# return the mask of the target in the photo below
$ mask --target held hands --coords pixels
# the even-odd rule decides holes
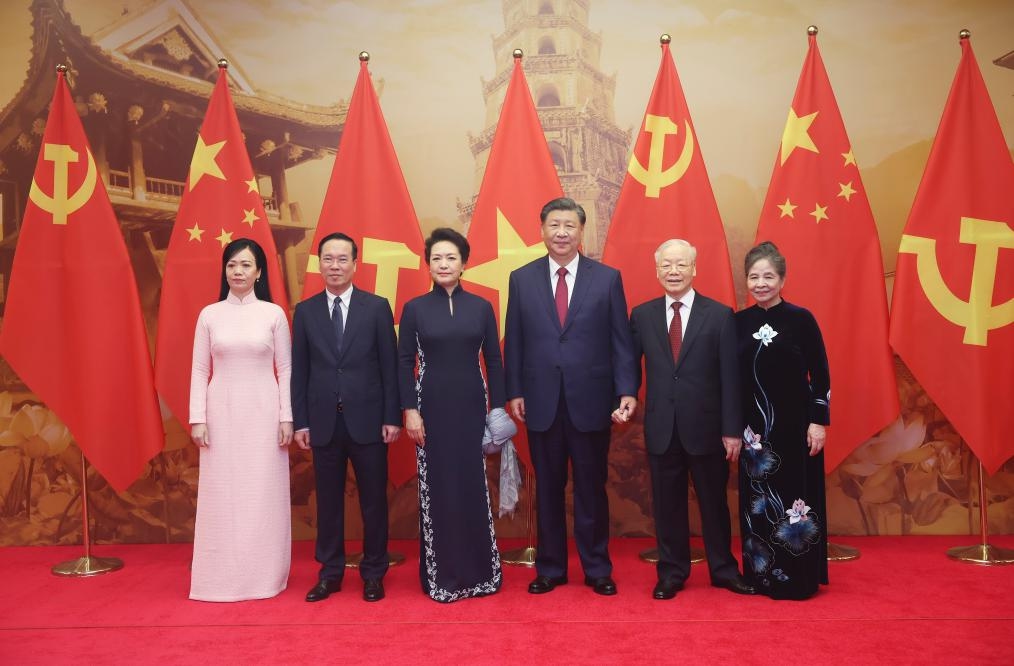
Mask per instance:
[[[724,437],[723,435],[722,439],[726,454],[726,459],[729,461],[734,462],[738,461],[739,456],[742,446],[742,440],[738,437]]]
[[[825,447],[826,435],[825,427],[819,424],[811,423],[807,430],[807,441],[810,451],[809,456],[816,456]]]
[[[390,444],[397,440],[401,430],[400,426],[386,424],[382,426],[382,441],[386,444]]]
[[[523,423],[525,420],[525,404],[523,396],[518,398],[512,399],[508,402],[508,408],[511,415]]]
[[[637,402],[636,398],[632,396],[621,396],[618,408],[612,412],[611,416],[613,423],[627,423],[633,416],[636,410]]]
[[[309,430],[302,430],[295,433],[293,437],[295,442],[300,449],[305,450],[310,450],[310,435]]]
[[[421,415],[419,411],[415,409],[407,409],[405,412],[405,426],[409,436],[419,447],[425,447],[425,431]]]
[[[209,445],[207,427],[205,423],[195,423],[191,425],[191,439],[198,447],[208,447]]]
[[[279,447],[287,447],[293,440],[293,423],[290,421],[286,422],[280,422],[279,431]]]

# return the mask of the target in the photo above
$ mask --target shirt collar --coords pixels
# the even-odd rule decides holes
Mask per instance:
[[[336,295],[325,288],[325,293],[327,298],[329,310],[333,308],[335,299],[337,298],[344,302],[347,308],[350,301],[351,294],[353,290],[353,286],[351,283],[347,289],[340,294]]]
[[[683,295],[679,300],[686,308],[688,312],[691,310],[695,296],[695,292],[692,287],[688,292]],[[667,293],[665,299],[666,310],[668,311],[676,300]]]
[[[549,257],[550,270],[551,274],[555,276],[559,268],[565,268],[569,276],[576,276],[577,271],[581,255],[578,253],[568,264],[564,265],[559,264],[551,257]]]

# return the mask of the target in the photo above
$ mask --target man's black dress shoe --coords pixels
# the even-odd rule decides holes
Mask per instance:
[[[530,584],[527,591],[532,594],[541,594],[550,592],[558,586],[566,584],[568,581],[567,576],[553,577],[538,575]]]
[[[363,597],[364,601],[372,602],[382,600],[385,596],[383,584],[380,579],[369,579],[364,580]]]
[[[316,602],[326,599],[332,593],[340,592],[341,586],[341,580],[337,579],[321,579],[307,594],[305,600],[308,602]]]
[[[683,583],[671,580],[659,580],[653,591],[653,599],[666,600],[674,598],[678,592],[684,588]]]
[[[585,576],[585,584],[593,589],[596,594],[607,596],[615,595],[617,591],[616,585],[612,578],[608,576],[602,577],[593,577]]]
[[[723,588],[738,594],[749,595],[753,595],[757,594],[756,588],[745,581],[742,577],[737,576],[732,578],[721,581],[716,581],[712,583],[713,586]]]

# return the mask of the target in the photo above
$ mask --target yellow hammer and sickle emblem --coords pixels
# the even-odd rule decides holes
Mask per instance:
[[[43,159],[54,163],[53,196],[46,195],[33,178],[29,194],[30,198],[39,208],[53,216],[53,224],[66,225],[69,216],[82,207],[91,197],[97,183],[97,169],[91,151],[86,148],[87,168],[85,178],[80,187],[73,194],[69,193],[69,164],[79,161],[79,154],[68,145],[46,143],[43,149]]]
[[[907,235],[902,236],[899,252],[915,254],[920,284],[933,307],[948,321],[965,328],[963,344],[986,346],[988,332],[1014,323],[1014,298],[993,307],[992,300],[1000,249],[1014,249],[1014,231],[1004,222],[961,217],[959,239],[961,243],[975,245],[969,298],[966,303],[953,294],[943,280],[936,257],[936,239]]]
[[[632,177],[645,187],[645,197],[658,198],[662,190],[678,181],[685,173],[691,162],[694,151],[694,139],[688,121],[684,120],[684,132],[686,137],[682,151],[677,161],[671,167],[663,169],[664,151],[666,136],[678,134],[679,126],[668,117],[648,114],[645,120],[645,131],[651,135],[648,164],[647,168],[643,167],[635,155],[631,156],[628,171]]]

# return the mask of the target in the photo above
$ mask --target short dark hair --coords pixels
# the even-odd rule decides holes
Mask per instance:
[[[440,227],[433,230],[429,236],[425,241],[425,258],[427,263],[430,261],[432,248],[437,242],[446,241],[455,245],[461,258],[462,264],[467,263],[470,252],[470,246],[465,236],[452,228],[444,227]]]
[[[220,294],[219,301],[226,300],[230,290],[226,273],[226,266],[233,257],[244,249],[249,249],[254,256],[256,268],[260,270],[261,274],[254,284],[254,294],[259,300],[271,302],[266,256],[264,251],[258,243],[248,238],[239,238],[227,244],[223,250]]]
[[[335,232],[325,236],[319,241],[317,254],[318,258],[322,253],[323,245],[328,242],[336,240],[350,242],[352,249],[352,259],[357,261],[358,253],[358,247],[355,241],[351,237],[344,233],[340,232]]]
[[[577,213],[581,225],[584,226],[586,221],[586,213],[582,206],[572,199],[565,197],[561,197],[552,200],[545,204],[540,213],[540,223],[545,223],[549,214],[555,211],[572,211]]]
[[[785,258],[771,241],[765,241],[750,249],[746,255],[744,263],[744,273],[748,274],[752,266],[761,260],[768,260],[778,274],[780,278],[784,279],[786,274],[786,262]]]

